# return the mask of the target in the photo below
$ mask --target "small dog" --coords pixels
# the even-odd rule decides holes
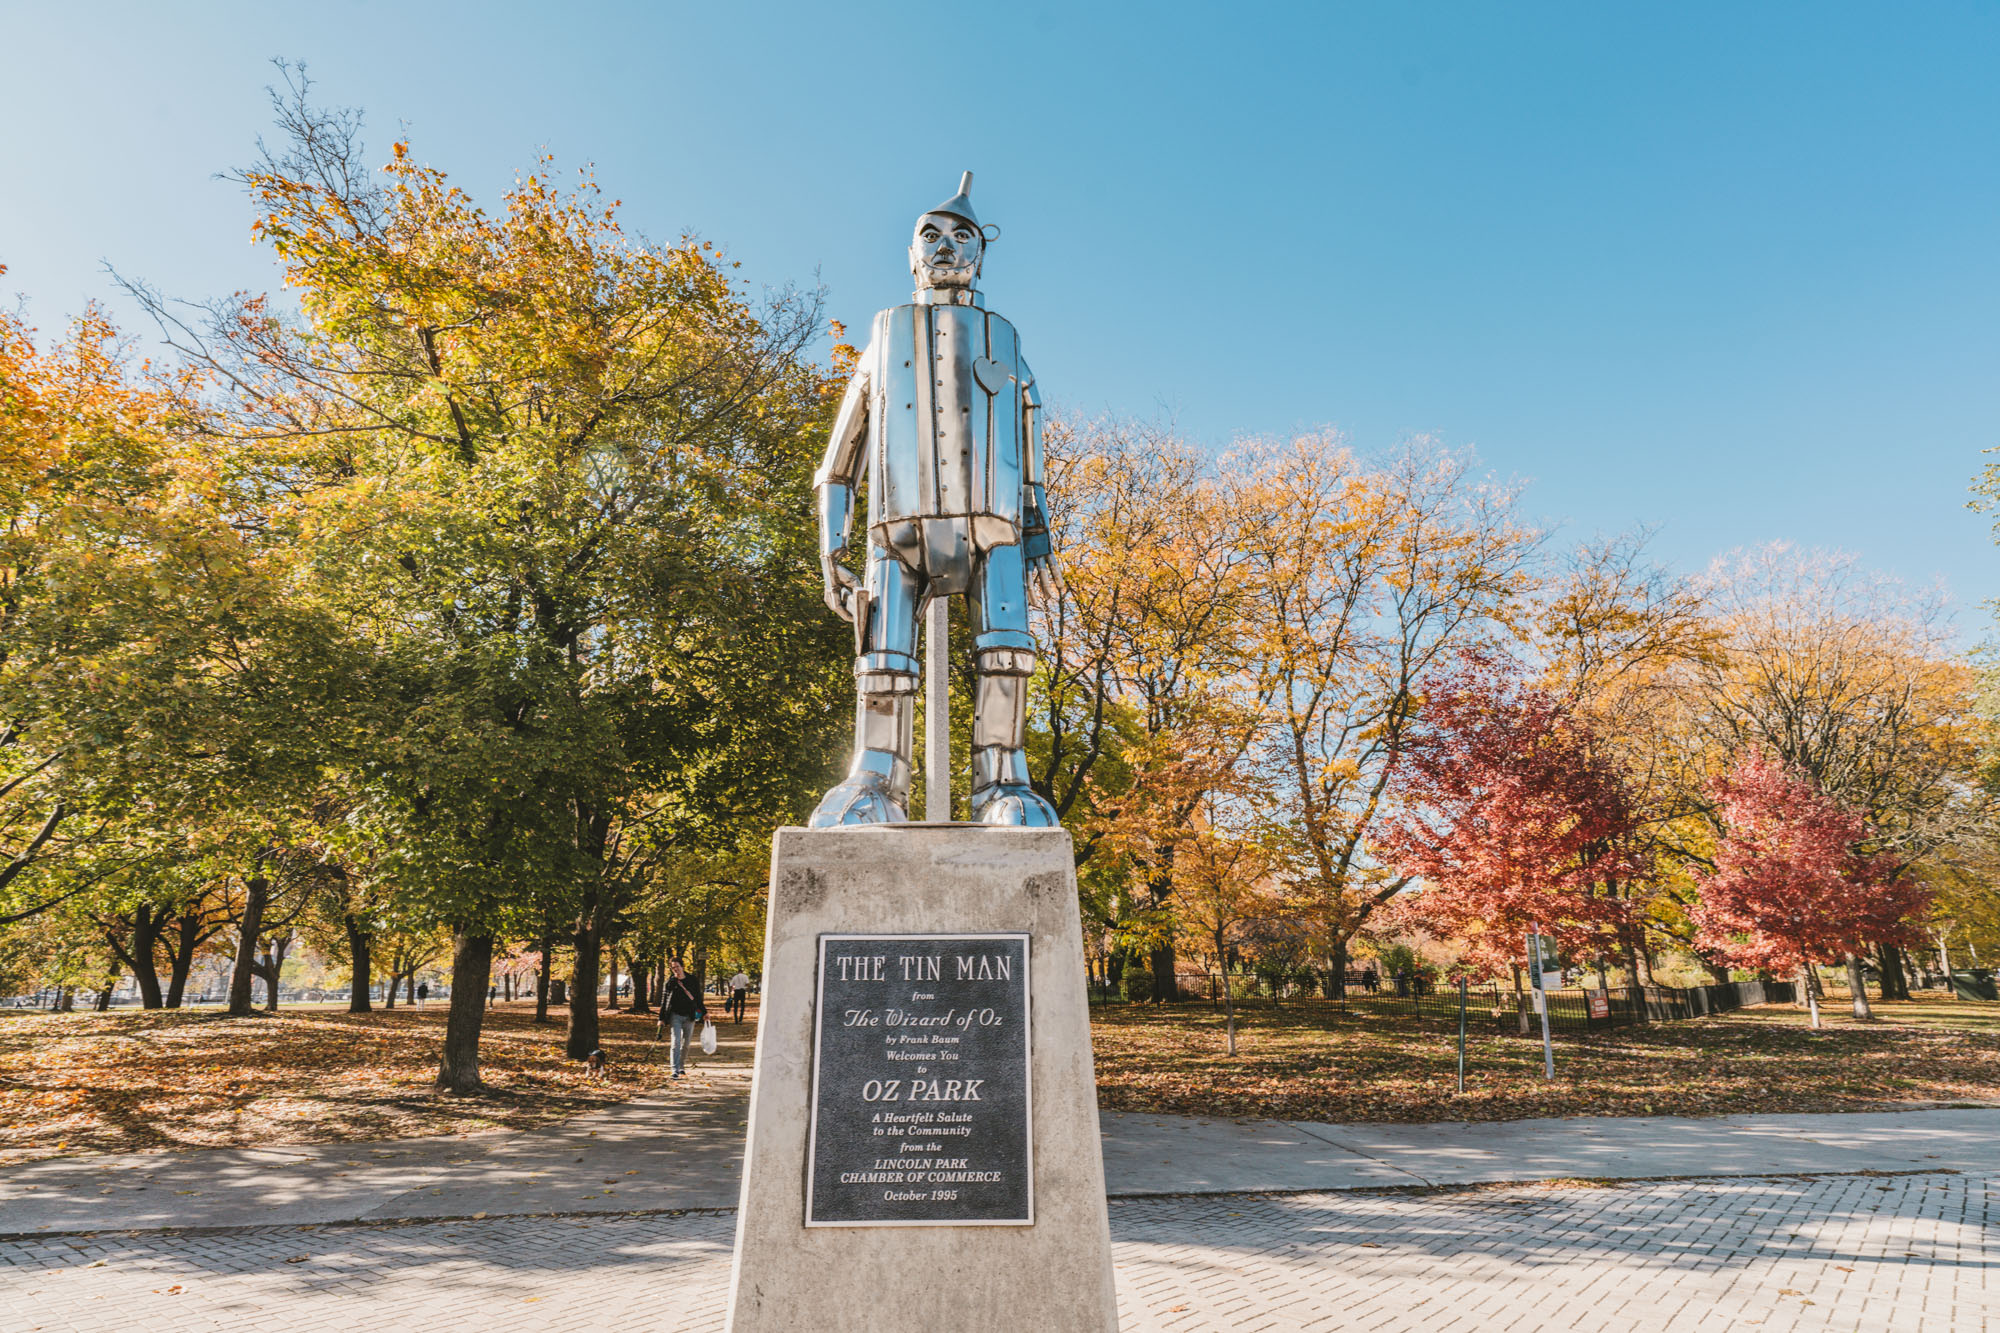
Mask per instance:
[[[587,1075],[591,1080],[603,1080],[607,1075],[608,1061],[603,1049],[597,1049],[592,1051],[586,1059]]]

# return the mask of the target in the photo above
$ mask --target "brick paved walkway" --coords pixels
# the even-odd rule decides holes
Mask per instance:
[[[1126,1330],[1367,1330],[1608,1329],[1681,1333],[1705,1328],[2000,1331],[2000,1175],[1925,1175],[1636,1183],[1610,1188],[1527,1187],[1410,1197],[1322,1193],[1113,1200],[1111,1213]],[[0,1330],[285,1329],[289,1333],[442,1327],[543,1333],[610,1328],[720,1329],[734,1217],[711,1213],[325,1227],[270,1227],[179,1237],[153,1232],[0,1242]]]

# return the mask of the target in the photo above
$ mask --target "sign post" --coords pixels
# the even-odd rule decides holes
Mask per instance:
[[[1467,1014],[1467,981],[1462,975],[1459,979],[1458,1045],[1457,1090],[1460,1095],[1464,1094],[1466,1055]]]
[[[1545,966],[1548,959],[1544,952],[1544,941],[1537,925],[1528,936],[1529,968],[1533,982],[1537,1008],[1540,1014],[1546,1079],[1553,1080],[1554,1074],[1553,1058]]]

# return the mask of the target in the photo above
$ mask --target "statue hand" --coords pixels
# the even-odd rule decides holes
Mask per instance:
[[[854,594],[861,587],[858,578],[834,554],[821,557],[824,583],[824,595],[826,603],[841,619],[852,622],[854,618]]]

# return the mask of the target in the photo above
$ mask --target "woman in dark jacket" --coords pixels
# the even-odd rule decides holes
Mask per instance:
[[[661,1024],[671,1032],[671,1057],[672,1077],[677,1079],[683,1076],[688,1038],[691,1028],[705,1017],[705,1009],[695,985],[686,975],[678,963],[670,960],[666,1002],[661,1008]]]

